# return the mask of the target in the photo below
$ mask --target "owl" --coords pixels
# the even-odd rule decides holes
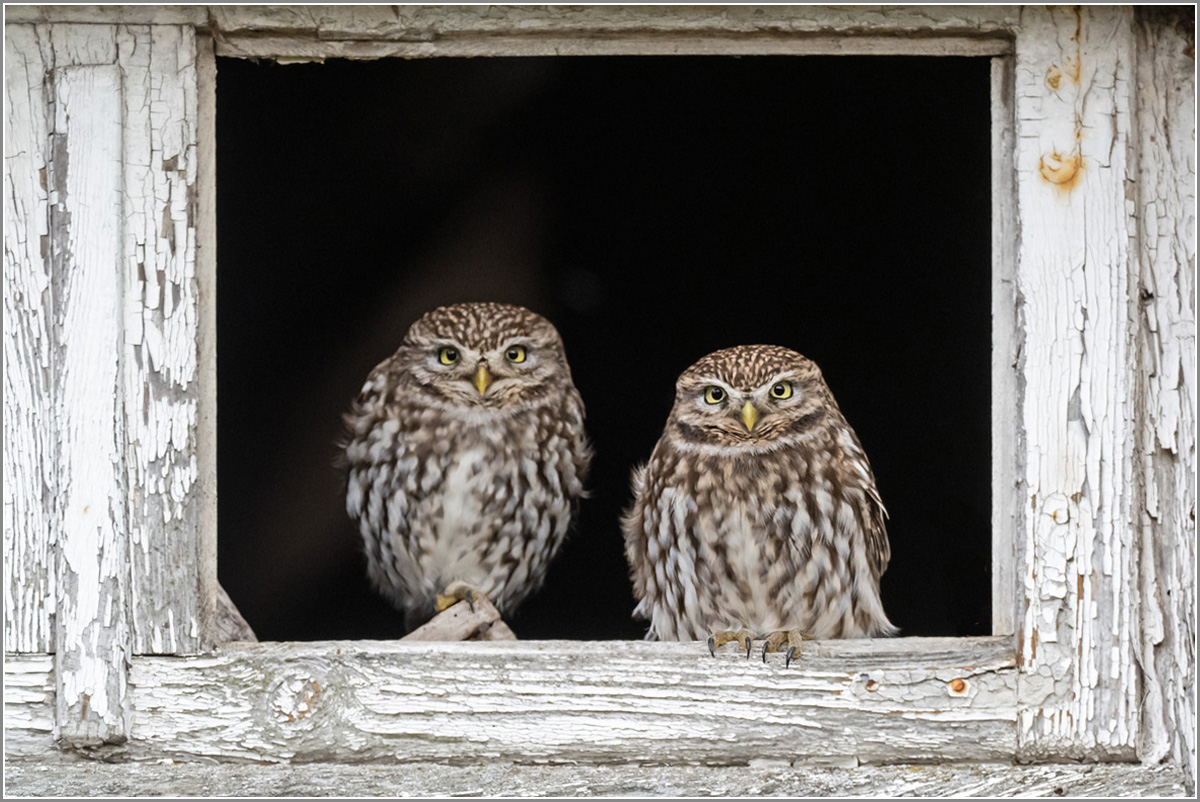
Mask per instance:
[[[722,349],[699,360],[678,378],[674,405],[648,463],[633,472],[633,505],[621,522],[637,603],[634,615],[649,620],[648,640],[708,640],[710,652],[729,640],[744,644],[749,657],[752,639],[764,638],[763,655],[786,647],[789,664],[803,639],[869,637],[896,634],[881,604],[879,583],[890,557],[883,505],[866,454],[840,410],[815,363],[790,349],[765,344]]]
[[[559,333],[548,320],[522,307],[493,303],[467,303],[437,308],[414,322],[396,352],[373,369],[345,419],[346,511],[359,525],[371,583],[401,611],[410,630],[457,600],[484,594],[503,613],[510,612],[542,584],[548,566],[563,542],[583,490],[592,453],[584,431],[584,405],[573,382]]]

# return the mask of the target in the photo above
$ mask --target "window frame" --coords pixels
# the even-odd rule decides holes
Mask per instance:
[[[61,461],[68,476],[115,465],[112,488],[152,488],[129,496],[106,527],[93,528],[68,501],[14,507],[46,522],[18,530],[5,523],[6,550],[49,578],[53,606],[9,575],[6,623],[6,751],[33,755],[57,745],[141,758],[221,757],[258,760],[483,759],[739,763],[762,757],[838,764],[977,760],[1136,759],[1142,742],[1138,551],[1137,515],[1146,497],[1119,492],[1140,474],[1137,429],[1120,411],[1136,406],[1135,214],[1126,197],[1132,154],[1133,11],[1121,8],[585,7],[567,12],[535,7],[213,7],[11,7],[5,27],[27,26],[27,51],[52,78],[49,88],[27,84],[47,113],[31,134],[50,183],[26,186],[31,232],[44,211],[50,259],[29,252],[26,268],[48,291],[38,333],[56,345],[58,316],[114,299],[70,294],[63,271],[119,282],[121,359],[88,400],[57,404],[90,380],[69,376],[27,401],[67,433],[116,383],[119,402],[111,449],[96,451],[70,439],[42,456],[37,475]],[[706,54],[974,55],[993,59],[993,637],[819,642],[788,672],[726,654],[714,661],[688,644],[539,642],[446,644],[343,642],[288,644],[217,643],[215,436],[215,56],[309,60],[403,56]],[[71,122],[98,112],[121,124],[126,167],[113,179],[111,162],[71,159],[72,169],[106,171],[123,196],[120,251],[89,262],[68,247],[82,197],[65,189],[76,174],[56,171],[55,158],[73,147]],[[140,392],[163,381],[167,368],[142,358],[137,337],[175,323],[152,299],[166,282],[196,360],[180,392],[181,435],[159,448]],[[136,174],[136,147],[167,155],[162,142],[130,140],[150,111],[142,93],[171,92],[184,142],[165,176]],[[119,90],[116,102],[79,94],[97,74]],[[96,568],[78,559],[98,546],[119,557]],[[67,589],[82,576],[99,583],[92,597]],[[158,273],[136,259],[148,250],[166,255]],[[176,57],[175,86],[151,84]],[[1111,134],[1104,155],[1082,132]],[[1097,223],[1126,231],[1125,238],[1097,236]],[[1080,287],[1087,266],[1108,280]]]

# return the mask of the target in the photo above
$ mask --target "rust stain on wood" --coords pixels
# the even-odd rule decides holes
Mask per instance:
[[[1082,177],[1084,162],[1082,155],[1078,152],[1065,156],[1056,151],[1049,154],[1043,155],[1039,160],[1039,173],[1045,181],[1067,192],[1077,186]]]

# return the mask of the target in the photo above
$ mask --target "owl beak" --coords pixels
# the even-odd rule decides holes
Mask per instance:
[[[748,432],[752,431],[759,417],[759,412],[751,402],[747,401],[741,411],[741,418]]]
[[[485,364],[480,364],[477,371],[474,376],[473,383],[480,395],[484,395],[488,388],[493,382],[493,376],[490,372]]]

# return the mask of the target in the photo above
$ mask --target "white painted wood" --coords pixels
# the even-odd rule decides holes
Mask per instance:
[[[1018,535],[1023,529],[1024,500],[1019,481],[1021,474],[1021,440],[1019,380],[1017,369],[1020,348],[1015,283],[1018,230],[1016,205],[1014,84],[1014,58],[1007,56],[991,59],[992,195],[992,313],[991,418],[992,518],[992,635],[1015,635],[1019,613],[1018,582]]]
[[[196,236],[196,281],[198,374],[197,379],[197,420],[194,449],[198,475],[193,490],[198,511],[198,529],[192,534],[197,540],[198,585],[197,612],[201,626],[201,647],[206,649],[231,639],[255,639],[252,631],[219,584],[217,573],[217,424],[216,235],[216,64],[211,35],[196,34],[197,123]],[[220,612],[230,607],[236,615]],[[228,637],[232,628],[238,637]]]
[[[56,68],[53,73],[55,100],[52,158],[50,162],[53,280],[60,334],[54,394],[61,417],[58,503],[59,529],[55,672],[57,683],[57,737],[72,745],[87,746],[124,740],[129,725],[125,697],[129,641],[127,613],[129,584],[124,481],[121,446],[125,435],[120,413],[121,293],[119,254],[123,212],[121,70],[115,65]]]
[[[269,765],[174,763],[169,765],[134,763],[11,761],[5,767],[6,790],[18,796],[178,796],[387,797],[574,797],[893,798],[897,797],[982,798],[1043,797],[1163,798],[1187,796],[1178,766],[1143,767],[1120,764],[1061,764],[1022,766],[987,764],[819,767],[763,761],[744,766],[547,765],[497,762],[451,766],[429,763],[393,765],[289,764]]]
[[[1187,32],[1121,8],[964,7],[153,7],[15,6],[6,8],[5,494],[5,649],[61,652],[6,658],[6,744],[16,755],[43,758],[55,734],[50,713],[57,706],[66,745],[114,741],[98,750],[110,756],[192,758],[205,754],[251,760],[324,759],[657,761],[1062,759],[1172,760],[1194,789],[1195,743],[1195,176],[1194,79]],[[886,52],[995,55],[992,86],[1014,106],[995,105],[994,333],[996,526],[1017,536],[995,538],[996,632],[1016,631],[1018,650],[1005,640],[814,644],[792,672],[727,655],[698,659],[687,645],[606,643],[266,645],[193,658],[129,656],[137,650],[192,652],[219,632],[215,562],[215,287],[213,46],[219,54],[281,58],[614,53]],[[59,91],[49,195],[40,173],[51,111],[44,86]],[[83,681],[102,681],[105,714],[82,717]],[[80,512],[83,496],[101,498],[108,521],[90,525]],[[98,154],[116,124],[124,167]],[[92,203],[103,185],[115,186],[116,204]],[[130,578],[114,560],[125,547],[133,559]],[[125,660],[132,660],[128,696],[121,702]],[[193,24],[212,29],[215,42],[192,35]],[[53,238],[53,273],[40,242]]]
[[[1137,24],[1137,155],[1136,213],[1141,367],[1139,405],[1141,476],[1146,496],[1140,514],[1140,660],[1145,673],[1141,759],[1151,763],[1167,758],[1183,766],[1194,789],[1196,765],[1195,580],[1196,550],[1196,315],[1196,134],[1195,37],[1192,19],[1177,10],[1162,13],[1148,10]]]
[[[277,761],[522,760],[743,764],[750,759],[799,760],[845,764],[953,760],[1010,760],[1016,748],[1015,706],[1016,674],[1008,642],[988,638],[833,641],[807,643],[801,661],[785,669],[778,654],[767,662],[731,649],[711,658],[703,644],[535,642],[334,642],[235,646],[197,657],[134,657],[128,691],[134,720],[128,742],[94,754],[108,757]]]
[[[114,30],[124,82],[124,237],[121,247],[124,282],[124,414],[125,418],[129,557],[131,569],[133,644],[134,653],[195,653],[200,647],[198,529],[201,518],[197,449],[199,374],[195,217],[197,169],[197,79],[194,31],[189,26],[123,26]]]
[[[5,651],[50,653],[54,650],[55,556],[56,527],[53,507],[45,501],[57,497],[58,444],[54,434],[55,321],[49,257],[49,218],[47,173],[49,126],[43,64],[38,34],[31,24],[5,26],[5,106],[3,326],[4,350],[3,433],[4,437],[3,484],[3,577],[5,618],[4,641]]]
[[[54,754],[55,709],[54,656],[49,654],[16,654],[6,653],[4,661],[4,736],[5,756],[14,755],[48,756]],[[7,787],[8,774],[6,770],[5,777]]]
[[[1137,565],[1132,530],[1134,442],[1133,312],[1126,185],[1129,170],[1133,50],[1131,9],[1114,7],[1025,7],[1016,49],[1015,93],[1017,128],[1016,167],[1021,231],[1016,285],[1023,324],[1022,381],[1026,509],[1022,574],[1025,600],[1020,637],[1022,675],[1020,720],[1021,756],[1029,760],[1061,756],[1129,759],[1137,742],[1141,688],[1132,634],[1137,612]]]

